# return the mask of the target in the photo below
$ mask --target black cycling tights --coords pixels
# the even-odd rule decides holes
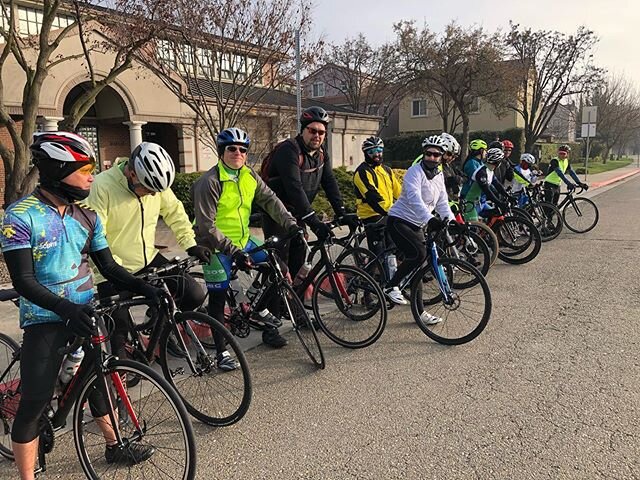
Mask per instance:
[[[427,256],[423,231],[420,227],[416,226],[397,217],[389,216],[387,220],[387,229],[399,252],[402,252],[404,259],[398,268],[394,276],[387,285],[387,287],[396,287],[404,277],[414,268],[423,263]]]
[[[14,421],[11,434],[12,440],[17,443],[29,443],[39,435],[38,428],[39,419],[52,399],[57,378],[63,358],[58,352],[60,348],[66,346],[73,336],[67,328],[61,323],[49,323],[29,326],[24,329],[20,363],[21,387],[22,391],[20,401]],[[90,407],[94,417],[101,417],[108,413],[107,403],[97,391],[90,395]]]

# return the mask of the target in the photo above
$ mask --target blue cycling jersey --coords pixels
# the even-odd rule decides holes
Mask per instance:
[[[34,193],[17,201],[8,207],[3,218],[0,236],[0,247],[3,252],[20,249],[30,249],[32,253],[34,272],[37,281],[56,295],[75,303],[84,304],[90,302],[93,296],[93,282],[88,261],[88,254],[108,247],[102,224],[95,212],[77,204],[68,205],[64,216],[37,189]],[[61,322],[60,317],[53,312],[40,307],[21,297],[20,308],[20,328],[35,324]]]

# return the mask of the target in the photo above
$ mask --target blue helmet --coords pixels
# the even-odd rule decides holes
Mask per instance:
[[[244,131],[238,128],[227,128],[219,133],[216,140],[217,145],[218,149],[224,148],[229,145],[240,145],[244,146],[248,148],[250,144],[250,140],[248,134]]]

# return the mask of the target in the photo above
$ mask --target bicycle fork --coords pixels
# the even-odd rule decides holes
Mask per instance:
[[[443,296],[444,302],[446,304],[451,304],[453,300],[449,283],[445,272],[443,267],[439,262],[439,260],[436,243],[434,241],[431,245],[431,265],[440,290]]]

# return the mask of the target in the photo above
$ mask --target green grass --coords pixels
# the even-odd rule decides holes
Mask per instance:
[[[604,164],[600,161],[589,161],[588,170],[587,174],[595,174],[604,172],[616,169],[630,165],[634,160],[629,158],[625,158],[620,160],[609,160]],[[573,166],[577,174],[584,174],[584,166],[579,166],[575,165]]]

